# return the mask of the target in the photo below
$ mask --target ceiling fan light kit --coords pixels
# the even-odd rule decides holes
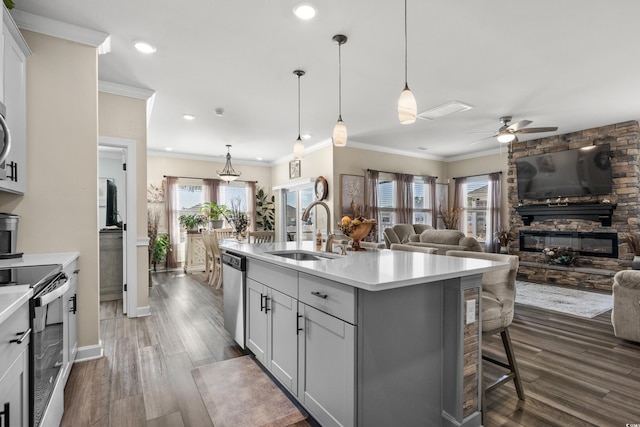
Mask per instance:
[[[334,146],[341,147],[346,146],[347,142],[347,131],[346,126],[343,121],[341,115],[341,46],[347,42],[347,37],[340,34],[332,36],[332,40],[338,44],[339,58],[339,117],[337,122],[334,128],[332,137]]]
[[[404,3],[404,30],[405,52],[405,86],[400,95],[398,103],[398,116],[401,124],[411,124],[416,121],[417,113],[417,105],[415,97],[408,86],[408,64],[407,19],[407,1],[405,0]]]
[[[218,176],[224,181],[229,182],[233,181],[239,177],[241,173],[235,171],[231,164],[231,160],[230,151],[231,145],[226,145],[228,151],[226,157],[226,162],[224,167],[222,171],[217,171]]]
[[[293,149],[294,160],[301,160],[304,155],[304,144],[300,135],[300,113],[301,109],[300,104],[300,80],[301,76],[305,75],[305,72],[301,70],[296,70],[292,73],[298,77],[298,136]]]
[[[503,143],[509,143],[515,140],[516,136],[513,134],[507,131],[508,132],[502,132],[498,134],[497,138],[498,142]]]

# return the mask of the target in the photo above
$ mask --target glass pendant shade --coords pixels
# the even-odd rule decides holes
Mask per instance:
[[[409,88],[407,84],[405,84],[405,89],[401,92],[398,103],[398,116],[401,124],[410,124],[416,122],[417,112],[417,105],[416,100],[413,94]]]
[[[294,157],[295,160],[299,160],[303,159],[304,155],[304,148],[305,148],[302,140],[299,136],[294,145],[293,153]]]
[[[512,133],[508,132],[501,132],[497,137],[498,142],[504,143],[508,143],[513,141],[516,139],[516,135]]]
[[[347,131],[346,127],[340,116],[333,130],[333,144],[338,147],[346,146],[347,142]]]
[[[235,171],[231,164],[231,157],[229,151],[231,145],[226,145],[228,152],[226,156],[226,161],[225,166],[222,171],[217,171],[218,176],[223,180],[227,182],[233,181],[239,177],[241,173]]]

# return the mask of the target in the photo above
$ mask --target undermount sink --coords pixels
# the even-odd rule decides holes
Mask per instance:
[[[339,255],[326,253],[306,251],[294,250],[289,251],[285,251],[265,252],[268,254],[282,257],[298,261],[320,261],[322,260],[339,258]]]

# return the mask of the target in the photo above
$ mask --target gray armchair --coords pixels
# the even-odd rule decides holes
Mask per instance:
[[[613,309],[611,315],[611,320],[614,330],[614,336],[632,341],[640,342],[640,270],[623,270],[615,274],[612,288],[613,296]]]

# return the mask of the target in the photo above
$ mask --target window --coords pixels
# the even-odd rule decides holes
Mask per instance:
[[[248,187],[241,183],[230,183],[226,185],[220,185],[218,188],[218,204],[224,204],[229,209],[233,206],[238,206],[243,211],[248,212],[249,207],[248,200]]]
[[[314,188],[312,184],[308,184],[292,189],[283,190],[283,199],[284,205],[282,211],[286,213],[281,216],[281,222],[284,226],[280,228],[285,231],[285,241],[301,241],[315,240],[316,221],[315,214],[317,209],[312,210],[307,221],[303,221],[300,219],[306,207],[314,201],[315,197]],[[322,230],[326,229],[326,222],[316,224],[318,229]],[[320,207],[320,212],[325,211]]]
[[[396,203],[397,180],[395,174],[390,173],[380,172],[379,174],[377,191],[379,219],[378,230],[378,237],[379,241],[383,241],[383,233],[384,229],[397,223],[396,219],[399,209]],[[431,200],[430,193],[430,186],[426,177],[420,176],[414,176],[412,188],[412,218],[413,223],[422,224],[431,224],[434,204]]]
[[[480,242],[484,242],[486,237],[488,212],[487,213],[488,199],[488,175],[481,175],[467,178],[464,187],[464,198],[465,202],[464,211],[464,219],[465,229],[463,230],[467,236],[474,237]]]
[[[413,224],[425,224],[432,225],[433,206],[434,204],[430,199],[430,188],[424,176],[415,176],[413,184],[413,211],[414,209],[413,220]]]
[[[179,215],[199,213],[200,211],[200,206],[203,201],[203,192],[202,185],[190,185],[180,184],[178,193],[179,203]]]

